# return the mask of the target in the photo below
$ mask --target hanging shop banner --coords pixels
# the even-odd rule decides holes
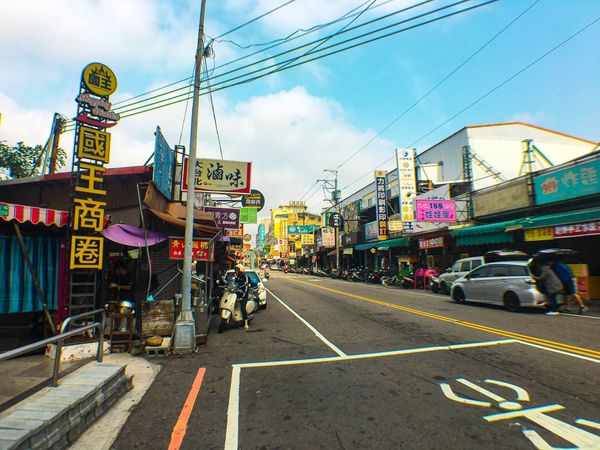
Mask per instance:
[[[439,248],[443,248],[444,246],[444,237],[442,236],[443,237],[439,237],[427,239],[419,239],[419,249],[423,250],[428,249]]]
[[[536,204],[541,205],[600,193],[600,161],[599,159],[582,163],[571,167],[534,177],[534,188]]]
[[[166,140],[162,134],[160,127],[157,126],[155,133],[154,160],[153,175],[153,183],[157,188],[168,200],[173,201],[173,193],[175,170],[175,150],[170,148]]]
[[[387,171],[374,171],[375,180],[376,202],[376,220],[378,228],[378,240],[385,240],[388,238],[387,209]]]
[[[474,192],[473,197],[473,208],[475,217],[484,216],[507,211],[525,208],[530,206],[529,183],[529,178],[522,178],[522,179],[509,182],[478,192]]]
[[[75,134],[73,162],[74,179],[72,196],[73,200],[70,228],[70,250],[69,269],[101,270],[103,265],[103,237],[97,235],[105,226],[106,191],[103,182],[103,175],[110,160],[111,135],[105,129],[114,126],[120,117],[112,111],[109,96],[116,90],[117,80],[111,69],[100,63],[92,63],[84,68],[80,83],[80,93],[76,99],[78,106],[77,115],[75,119]]]
[[[364,237],[365,241],[367,241],[374,240],[378,238],[378,225],[377,221],[373,221],[368,223],[364,225]]]
[[[554,238],[566,238],[587,236],[596,235],[600,235],[600,221],[590,221],[592,222],[578,223],[570,224],[566,225],[554,226]]]
[[[255,224],[258,222],[257,215],[257,208],[249,207],[242,207],[240,210],[240,223],[247,224]]]
[[[400,220],[388,220],[388,229],[390,233],[395,233],[402,232],[403,228],[402,221]]]
[[[554,227],[545,227],[541,228],[537,228],[529,229],[524,230],[524,241],[530,242],[535,241],[545,241],[554,239]]]
[[[329,216],[328,226],[331,227],[341,229],[345,228],[344,227],[344,220],[343,216],[339,213],[335,212]]]
[[[298,249],[302,249],[302,242],[300,241],[296,241],[294,245],[295,245],[295,249],[298,250]]]
[[[454,200],[415,200],[416,218],[416,222],[456,222],[456,205]]]
[[[331,228],[325,228],[323,229],[322,230],[322,245],[326,247],[335,247],[335,229]]]
[[[227,231],[227,234],[231,237],[239,238],[243,238],[244,234],[244,227],[242,223],[239,228],[236,230],[231,229]]]
[[[314,236],[313,234],[304,234],[300,235],[300,241],[301,245],[314,245],[315,241]]]
[[[204,159],[197,159],[194,178],[194,189],[198,192],[233,194],[251,194],[251,189],[250,183],[251,175],[251,162],[244,162]],[[188,158],[184,158],[182,177],[182,189],[187,191],[187,174]]]
[[[289,235],[304,234],[309,234],[313,232],[315,230],[321,228],[317,225],[288,225],[287,229]]]
[[[249,207],[256,208],[260,212],[263,208],[265,203],[265,199],[262,193],[258,190],[252,189],[250,194],[242,196],[241,203],[243,207]]]
[[[192,246],[192,259],[200,261],[209,261],[209,241],[199,240],[194,239]],[[184,256],[184,251],[185,241],[183,237],[179,238],[169,238],[169,258],[173,260],[183,260]],[[210,255],[210,261],[214,260],[213,255]]]
[[[409,233],[413,232],[414,228],[414,214],[413,199],[416,195],[417,191],[416,185],[415,156],[415,149],[396,149],[397,164],[397,168],[399,183],[399,205],[403,227],[403,231]]]
[[[237,208],[206,207],[205,207],[204,210],[213,214],[214,219],[216,224],[219,228],[223,228],[232,230],[236,230],[239,228],[240,220],[240,210]]]

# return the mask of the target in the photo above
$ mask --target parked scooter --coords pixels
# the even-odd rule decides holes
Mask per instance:
[[[440,280],[438,276],[431,276],[431,289],[433,293],[440,293],[441,289],[440,286]]]
[[[220,311],[221,321],[217,332],[222,333],[230,323],[243,324],[243,318],[241,308],[241,303],[238,299],[238,284],[233,280],[226,284],[223,295],[220,302]],[[255,296],[251,295],[246,303],[246,310],[249,322],[253,317],[253,313],[258,310],[259,305]]]

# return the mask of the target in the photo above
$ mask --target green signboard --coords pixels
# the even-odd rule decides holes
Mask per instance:
[[[297,234],[309,234],[320,227],[317,225],[291,225],[287,226],[288,234],[292,235]]]
[[[240,223],[245,224],[256,224],[257,222],[257,212],[258,212],[257,208],[251,207],[244,207],[240,208]]]

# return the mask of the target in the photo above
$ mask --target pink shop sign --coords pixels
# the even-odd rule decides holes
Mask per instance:
[[[421,200],[415,200],[416,214],[417,222],[456,222],[456,205],[454,200],[443,200],[423,199]]]

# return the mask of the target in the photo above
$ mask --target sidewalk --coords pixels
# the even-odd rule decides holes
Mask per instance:
[[[133,388],[121,398],[89,428],[88,428],[70,448],[85,450],[92,448],[109,450],[134,406],[139,403],[160,370],[160,366],[149,361],[142,357],[137,357],[124,353],[104,355],[103,363],[109,364],[126,364],[126,375],[133,375]],[[0,394],[5,406],[4,410],[0,412],[0,418],[5,418],[24,404],[38,399],[53,389],[49,387],[39,388],[40,383],[47,383],[51,375],[53,360],[42,355],[26,356],[4,362],[2,371],[3,381],[0,385]],[[61,371],[62,376],[59,380],[59,385],[84,370],[89,366],[97,364],[95,360],[87,360],[62,365],[69,366],[70,373],[66,375]]]

